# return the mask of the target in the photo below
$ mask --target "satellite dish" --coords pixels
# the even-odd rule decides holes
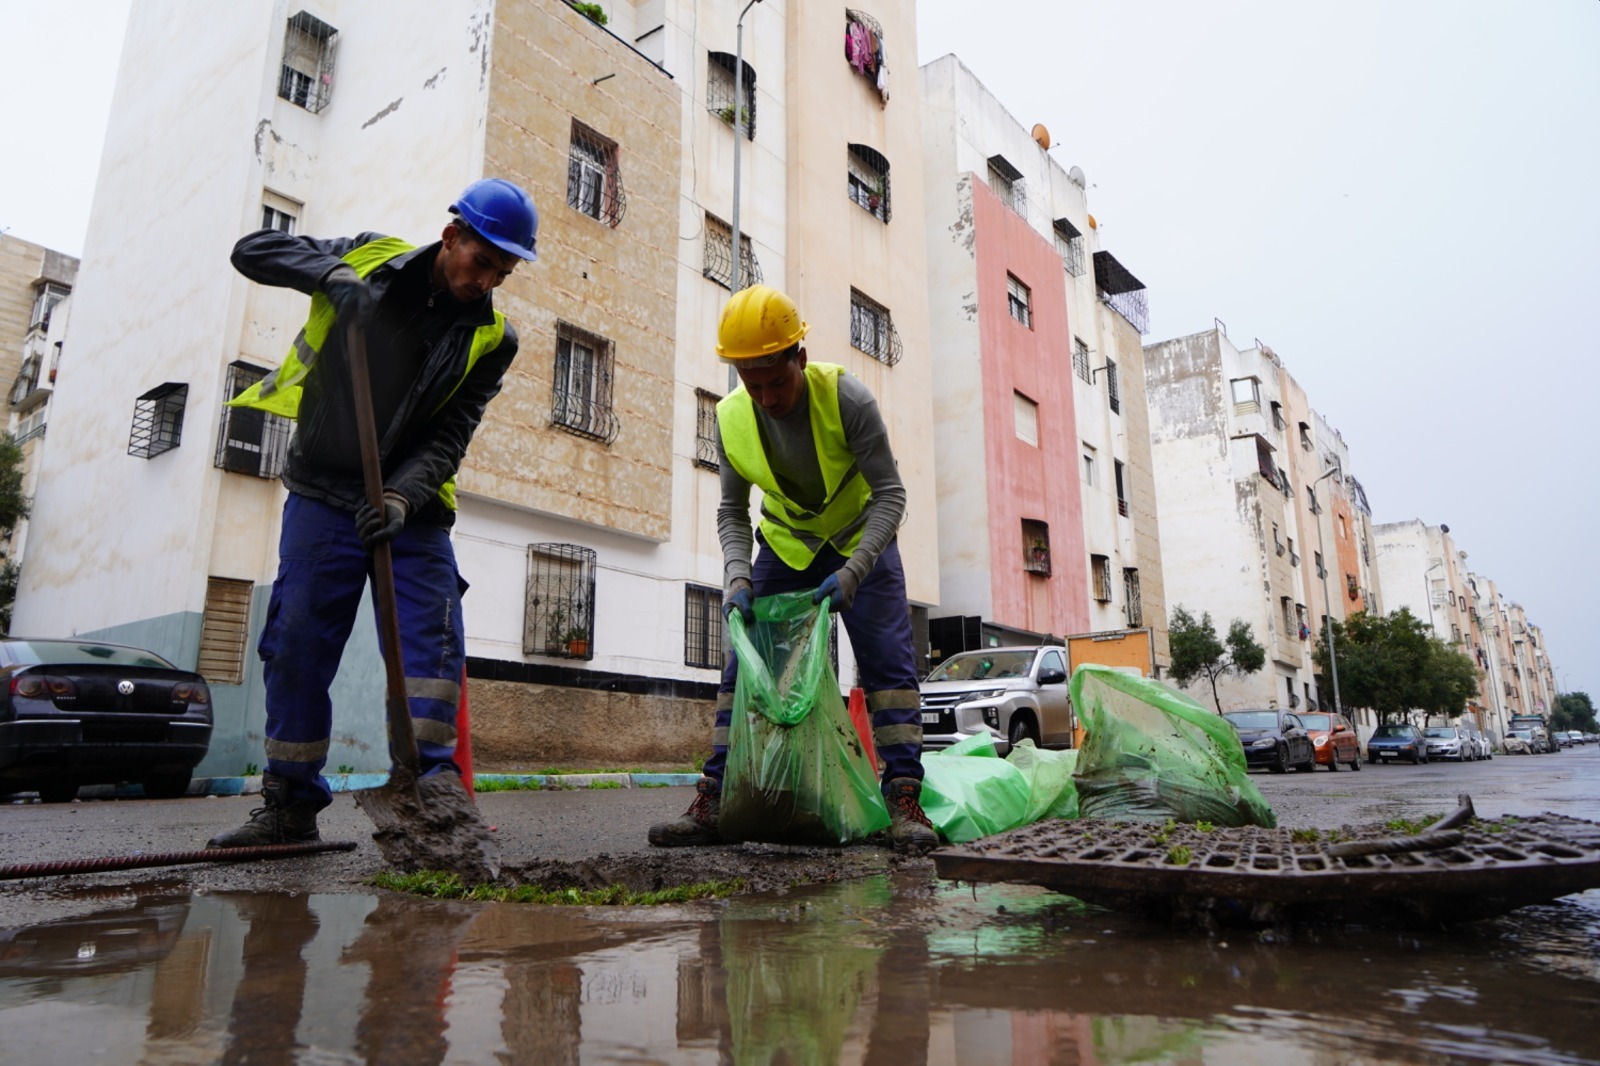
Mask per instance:
[[[1086,177],[1081,167],[1075,165],[1070,168],[1068,175],[1069,179],[1080,188],[1086,188]]]
[[[1048,150],[1051,145],[1051,141],[1049,133],[1046,127],[1042,124],[1035,124],[1032,128],[1031,134],[1034,140],[1039,144],[1042,149]]]
[[[1086,216],[1088,224],[1092,230],[1097,230],[1098,226],[1095,217],[1091,214]]]

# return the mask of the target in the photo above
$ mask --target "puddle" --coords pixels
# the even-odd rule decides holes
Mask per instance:
[[[901,871],[852,881],[673,907],[581,909],[426,901],[387,894],[164,894],[154,885],[93,915],[0,932],[0,1060],[34,1063],[643,1063],[946,1064],[1340,1062],[1600,1063],[1600,892],[1443,933],[1301,931],[1289,939],[1180,936],[1034,888],[939,884],[924,873]]]

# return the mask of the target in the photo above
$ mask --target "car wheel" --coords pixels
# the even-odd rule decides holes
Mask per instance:
[[[1328,768],[1330,772],[1337,772],[1339,768],[1338,752],[1335,750],[1330,752],[1330,756]]]
[[[1287,746],[1280,744],[1276,750],[1274,761],[1268,765],[1270,772],[1279,774],[1286,773],[1289,767]]]
[[[46,803],[67,803],[76,798],[80,786],[75,782],[54,782],[48,784],[40,785],[37,790],[41,800]]]
[[[146,777],[140,782],[147,798],[166,799],[181,797],[187,793],[191,780],[191,773],[184,771]]]
[[[1351,769],[1354,771],[1360,771],[1362,768],[1362,762],[1358,749],[1354,754],[1351,764]]]
[[[1419,752],[1413,752],[1410,757],[1410,761],[1412,765],[1419,765],[1425,763],[1425,757]]]
[[[1037,729],[1027,713],[1017,713],[1012,716],[1008,725],[1008,742],[1014,747],[1023,739],[1031,740],[1036,748],[1041,744]]]

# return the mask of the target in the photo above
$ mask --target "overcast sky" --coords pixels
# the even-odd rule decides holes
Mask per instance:
[[[1022,0],[1001,6],[967,0],[919,0],[919,63],[954,51],[1024,125],[1046,124],[1059,162],[1084,168],[1103,244],[1149,287],[1151,342],[1208,328],[1220,317],[1237,345],[1270,344],[1347,443],[1379,523],[1415,518],[1450,525],[1457,546],[1544,630],[1561,685],[1600,697],[1600,584],[1595,565],[1600,484],[1592,455],[1600,393],[1600,3],[1595,0],[1342,0],[1338,3]],[[80,255],[129,0],[0,4],[0,71],[0,231]],[[890,64],[905,92],[911,72],[890,43]]]

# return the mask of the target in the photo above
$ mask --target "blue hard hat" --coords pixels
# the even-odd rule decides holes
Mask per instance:
[[[486,178],[470,184],[450,209],[451,213],[459,216],[488,241],[504,251],[531,261],[537,259],[536,242],[538,219],[536,207],[528,193],[512,182],[497,178]]]

